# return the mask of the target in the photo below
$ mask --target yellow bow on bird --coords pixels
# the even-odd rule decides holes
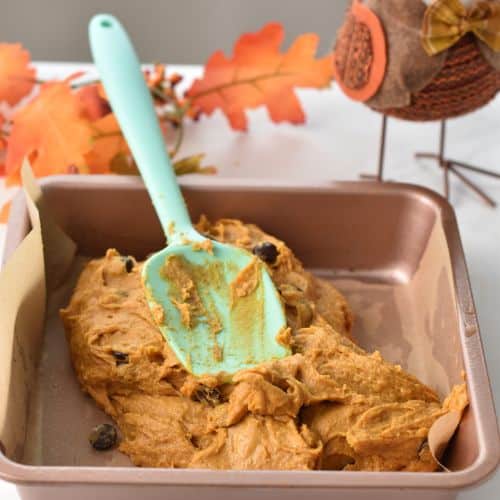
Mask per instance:
[[[500,2],[481,0],[475,2],[470,8],[466,8],[460,0],[434,0],[428,7],[425,13],[422,30],[422,42],[424,50],[431,56],[441,52],[449,48],[459,41],[466,34],[472,32],[493,50],[499,53],[500,49]]]

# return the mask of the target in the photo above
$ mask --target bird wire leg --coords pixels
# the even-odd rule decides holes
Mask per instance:
[[[382,123],[379,150],[378,166],[377,181],[381,182],[383,179],[383,173],[385,161],[386,142],[387,130],[387,117],[384,113],[382,116]]]
[[[450,193],[449,184],[449,179],[450,165],[447,161],[439,165],[443,168],[444,176],[444,195],[447,200],[449,200]]]
[[[378,182],[383,182],[383,173],[385,161],[386,142],[387,130],[387,117],[384,113],[382,116],[382,124],[380,138],[379,143],[379,147],[378,166],[377,175],[369,174],[360,174],[361,179],[374,180]]]
[[[450,161],[453,165],[454,166],[463,168],[469,170],[473,172],[492,177],[498,179],[500,179],[500,173],[474,166],[470,164],[455,160],[450,160]]]
[[[449,177],[450,173],[454,174],[457,178],[473,191],[486,203],[491,207],[496,207],[496,203],[486,192],[457,169],[456,167],[462,168],[482,175],[486,175],[495,178],[500,179],[500,173],[495,172],[472,165],[467,163],[445,158],[446,124],[446,120],[441,121],[440,134],[439,153],[416,153],[415,156],[418,159],[432,159],[436,160],[439,167],[443,168],[444,180],[444,193],[446,198],[449,199]]]
[[[450,166],[449,162],[445,160],[445,151],[446,129],[446,121],[442,119],[440,126],[439,156],[438,157],[439,165],[443,168],[444,178],[444,196],[448,201],[450,196],[449,181],[449,174]]]
[[[453,161],[450,165],[449,170],[458,178],[468,187],[478,195],[482,198],[483,201],[493,208],[497,207],[497,203],[481,189],[478,185],[473,182],[456,168]]]
[[[493,208],[497,207],[497,203],[489,196],[475,183],[467,177],[457,169],[449,162],[445,161],[441,168],[445,169],[452,173],[468,187],[484,200],[483,201]],[[445,193],[447,189],[449,192],[449,183],[445,181]]]

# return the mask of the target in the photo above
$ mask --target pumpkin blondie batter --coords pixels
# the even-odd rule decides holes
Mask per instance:
[[[309,274],[285,244],[254,226],[235,220],[221,220],[212,224],[203,217],[197,228],[211,238],[248,249],[265,262],[284,303],[289,328],[279,341],[289,343],[293,352],[291,356],[236,373],[228,384],[227,378],[212,376],[195,377],[181,365],[157,327],[146,302],[141,280],[141,264],[110,249],[103,258],[90,261],[82,272],[68,307],[61,311],[75,369],[83,390],[90,394],[101,408],[115,420],[122,434],[120,448],[138,466],[228,469],[297,469],[434,471],[438,468],[427,445],[427,435],[434,421],[448,411],[462,411],[467,404],[466,385],[456,386],[442,404],[435,392],[398,366],[385,361],[378,352],[368,353],[354,343],[351,337],[352,315],[344,297],[330,284]]]

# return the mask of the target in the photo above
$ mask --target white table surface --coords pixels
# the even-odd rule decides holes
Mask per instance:
[[[357,179],[360,172],[375,172],[380,128],[380,116],[363,106],[349,101],[335,88],[323,91],[299,91],[308,119],[306,126],[276,125],[271,123],[262,109],[249,113],[250,133],[237,133],[230,130],[224,118],[219,114],[188,125],[181,154],[205,152],[207,164],[218,165],[220,177],[298,179],[306,184],[310,182]],[[500,208],[491,210],[462,184],[452,180],[452,199],[457,214],[473,288],[497,408],[500,403],[500,337],[499,333],[500,311]],[[438,124],[419,124],[389,120],[386,170],[388,179],[420,184],[438,190],[442,189],[442,179],[438,168],[429,162],[417,162],[413,157],[414,151],[435,151],[438,145]],[[486,108],[470,115],[449,122],[447,149],[450,157],[500,171],[500,96]],[[479,488],[460,494],[460,500],[487,500],[498,498],[500,487],[500,472]],[[39,77],[46,78],[66,75],[77,69],[90,67],[81,64],[38,63]],[[485,177],[470,175],[494,197],[500,204],[500,181]],[[0,500],[19,500],[15,487],[0,480]],[[200,66],[170,66],[169,70],[183,73],[188,81],[200,74]],[[0,201],[8,195],[6,189],[0,184]],[[0,251],[3,245],[4,227],[0,226]]]

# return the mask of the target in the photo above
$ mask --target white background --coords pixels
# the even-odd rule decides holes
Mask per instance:
[[[375,172],[378,147],[380,116],[361,105],[349,101],[336,89],[323,91],[300,91],[309,122],[305,126],[275,125],[269,122],[263,109],[250,113],[250,130],[247,134],[231,132],[222,116],[218,115],[188,126],[182,154],[207,152],[206,164],[216,164],[222,177],[301,179],[305,184],[310,182],[357,179],[360,172]],[[461,184],[452,181],[452,201],[457,213],[474,293],[497,407],[500,401],[500,209],[492,210]],[[417,124],[390,120],[388,133],[387,174],[388,179],[416,183],[439,190],[443,187],[439,169],[431,162],[417,162],[413,157],[414,151],[436,150],[438,143],[438,124]],[[451,157],[500,171],[500,97],[487,107],[471,115],[449,122],[447,148]],[[479,488],[460,495],[460,500],[494,500],[500,490],[500,474],[496,473],[494,478]],[[494,198],[500,202],[500,180],[471,175]],[[40,64],[40,76],[63,75],[74,70],[75,66]],[[15,488],[0,480],[0,500],[19,500]],[[199,67],[170,67],[192,78],[200,73]],[[0,198],[7,196],[7,191],[0,187]],[[5,230],[0,227],[0,240]]]

